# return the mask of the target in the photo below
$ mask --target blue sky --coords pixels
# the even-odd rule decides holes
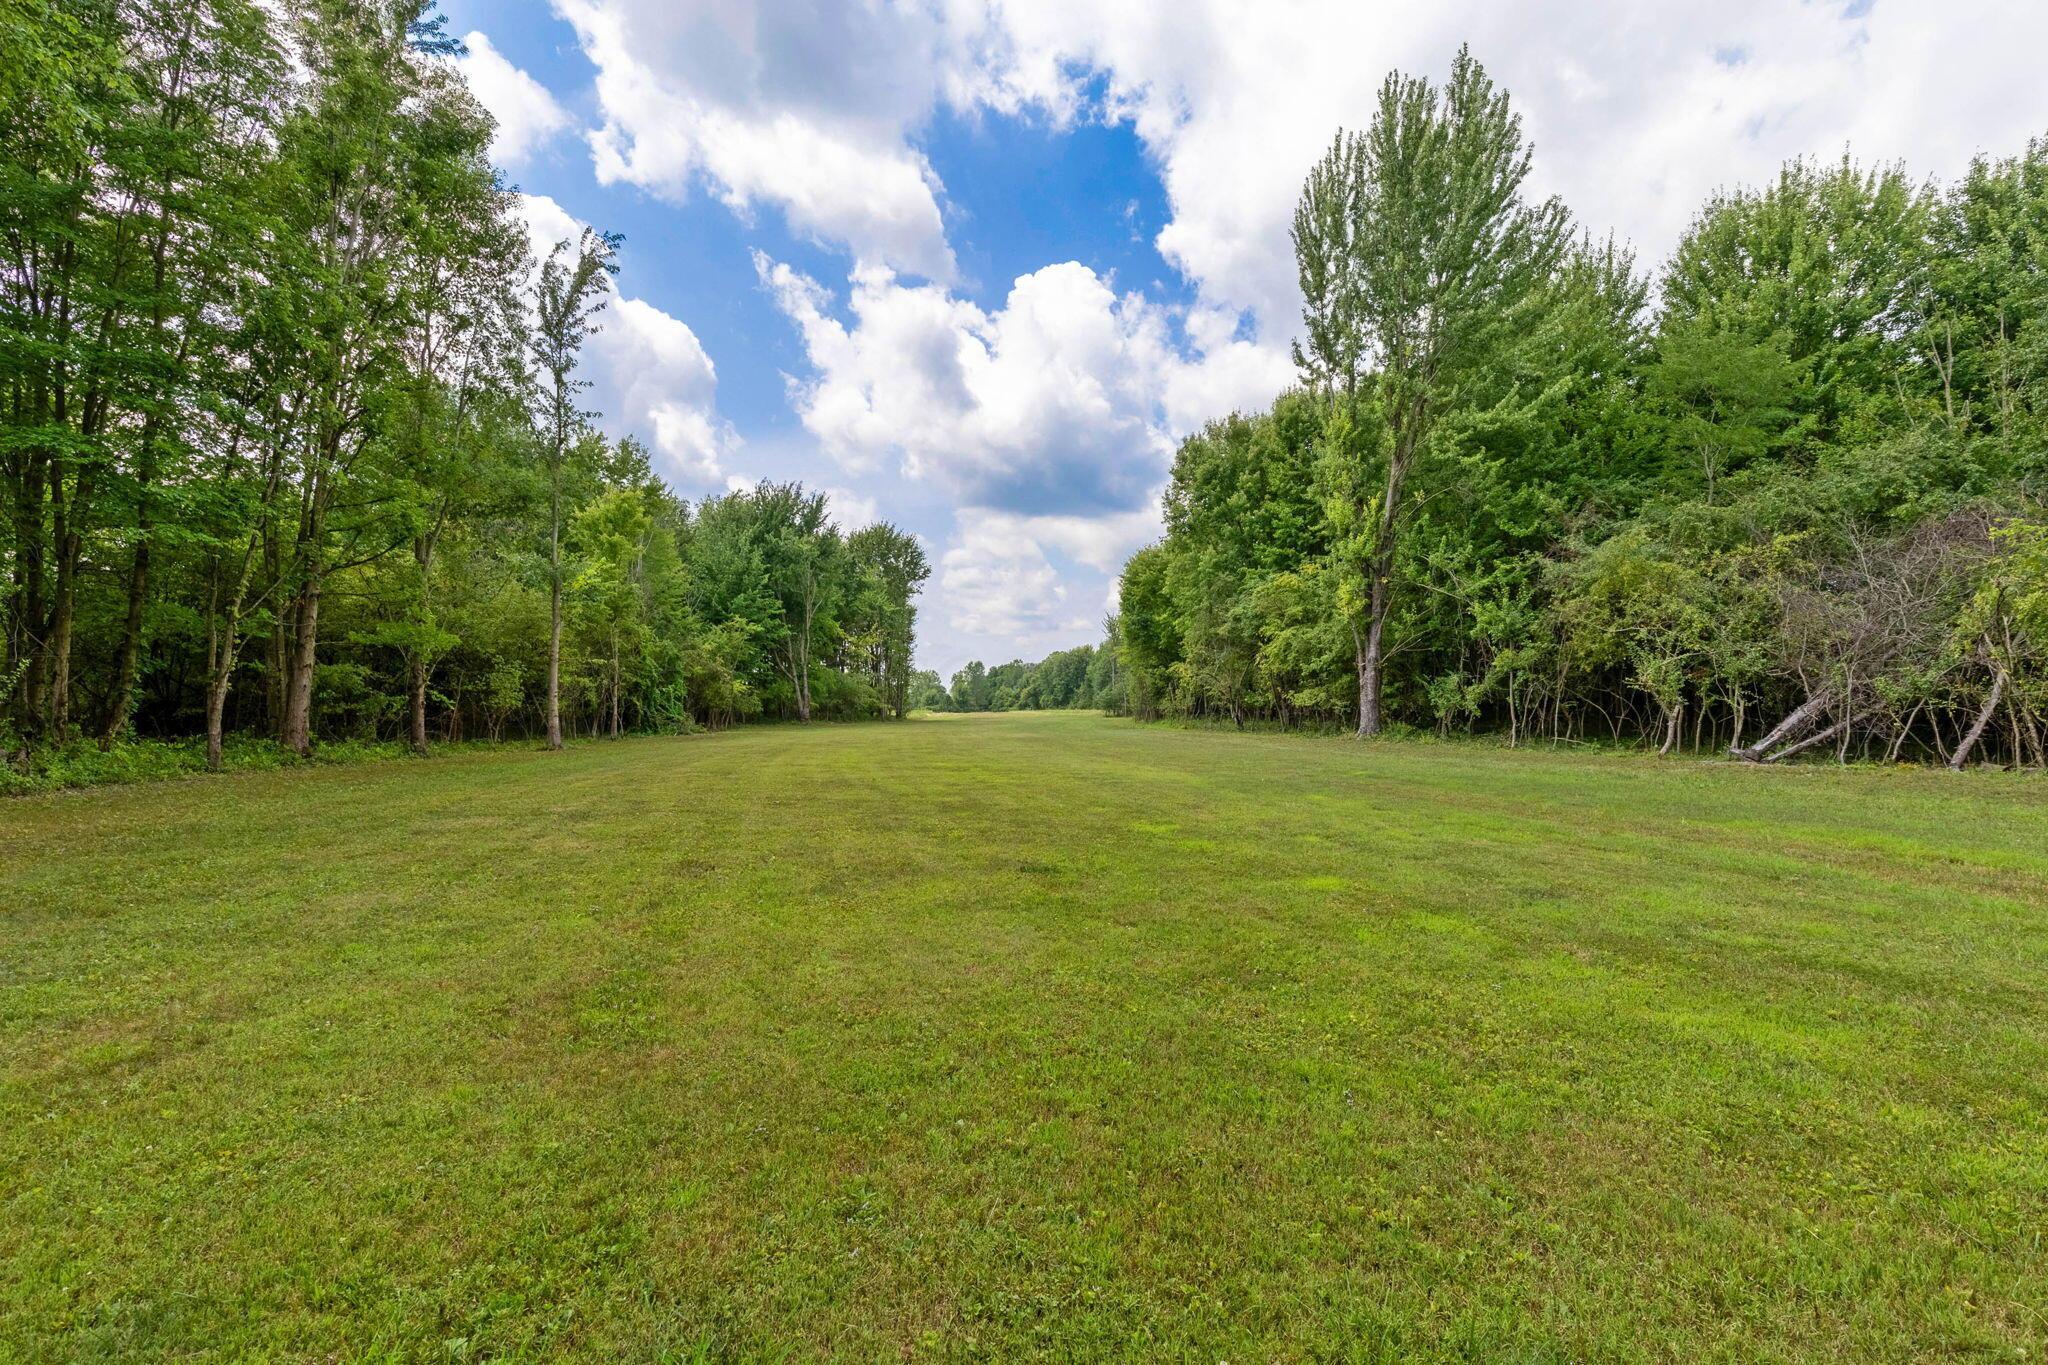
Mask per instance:
[[[1633,0],[1380,6],[1348,0],[712,0],[442,0],[451,32],[470,37],[469,80],[502,124],[497,155],[521,191],[536,245],[585,223],[626,234],[618,296],[588,365],[609,428],[649,439],[664,477],[690,498],[765,477],[829,489],[848,523],[884,517],[921,535],[936,568],[922,605],[920,663],[948,673],[972,656],[995,662],[1095,639],[1123,557],[1158,533],[1157,501],[1175,442],[1209,417],[1267,402],[1292,377],[1286,354],[1298,314],[1285,226],[1302,173],[1338,125],[1361,125],[1390,66],[1439,76],[1462,40],[1514,94],[1536,144],[1538,189],[1561,192],[1590,229],[1621,234],[1653,265],[1712,187],[1762,179],[1793,154],[1902,158],[1919,174],[1955,175],[1976,152],[2011,153],[2048,124],[2031,56],[2048,46],[2048,6],[2014,0],[1735,0],[1713,7],[1645,7]]]

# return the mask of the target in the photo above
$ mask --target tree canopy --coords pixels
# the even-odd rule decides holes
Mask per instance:
[[[821,494],[772,484],[690,505],[660,481],[643,446],[601,435],[601,414],[586,410],[581,351],[604,323],[621,239],[594,231],[530,261],[511,195],[488,157],[493,125],[449,59],[458,52],[426,0],[322,0],[280,7],[247,0],[13,0],[0,24],[0,83],[10,116],[0,131],[0,561],[5,561],[4,738],[15,763],[85,737],[204,735],[214,765],[230,732],[260,733],[303,755],[322,737],[448,738],[611,733],[784,717],[904,715],[909,705],[916,596],[930,570],[916,541],[888,525],[840,528]]]
[[[1299,386],[1268,409],[1214,421],[1181,444],[1165,500],[1165,538],[1126,564],[1113,636],[1123,705],[1139,715],[1209,715],[1378,730],[1385,725],[1728,750],[1760,762],[1806,753],[2041,765],[2048,708],[2048,639],[2035,617],[2048,464],[2048,140],[2005,160],[1982,159],[1954,186],[1919,184],[1900,167],[1795,161],[1770,184],[1715,194],[1654,277],[1617,246],[1574,236],[1563,206],[1523,195],[1532,155],[1505,95],[1463,51],[1444,86],[1395,73],[1367,130],[1340,133],[1305,181],[1293,228],[1304,306]]]

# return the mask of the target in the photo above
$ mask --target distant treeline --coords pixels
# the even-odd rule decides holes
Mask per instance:
[[[1053,653],[1035,663],[1014,661],[991,668],[976,660],[954,673],[949,687],[934,670],[914,673],[910,688],[911,706],[936,711],[973,712],[1055,709],[1099,709],[1121,711],[1124,693],[1115,649],[1083,646]]]
[[[511,195],[488,157],[493,125],[449,59],[457,52],[424,0],[269,5],[250,0],[22,0],[0,25],[0,559],[6,571],[0,739],[19,768],[78,739],[203,735],[214,767],[229,731],[266,735],[301,755],[322,737],[448,738],[611,733],[781,717],[899,715],[907,709],[915,595],[929,570],[916,540],[886,525],[842,534],[820,495],[769,485],[688,505],[654,477],[642,446],[598,435],[578,364],[607,307],[618,239],[593,232],[530,261]]]
[[[1166,538],[1128,562],[1112,634],[1126,705],[1139,715],[1196,715],[1500,732],[1511,741],[1595,738],[1772,760],[1799,754],[2043,766],[2048,673],[2048,140],[2009,160],[1981,160],[1955,185],[1918,183],[1899,167],[1797,161],[1766,186],[1714,195],[1651,284],[1626,251],[1580,236],[1563,206],[1524,193],[1530,155],[1506,96],[1462,53],[1446,86],[1391,76],[1367,131],[1341,134],[1305,183],[1293,227],[1305,316],[1299,387],[1267,411],[1215,421],[1180,447],[1165,502]]]

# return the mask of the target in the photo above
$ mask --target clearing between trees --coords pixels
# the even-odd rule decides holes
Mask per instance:
[[[1024,714],[840,727],[782,727],[58,794],[0,808],[0,1358],[1175,1359],[2039,1359],[2048,1326],[2048,795],[2021,775],[1746,767],[1446,745],[1196,733],[1078,714]]]

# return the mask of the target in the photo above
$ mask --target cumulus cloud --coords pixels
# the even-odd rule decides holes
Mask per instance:
[[[841,487],[826,486],[819,490],[827,497],[832,519],[843,532],[851,533],[883,521],[878,500],[874,497]]]
[[[670,4],[663,0],[555,0],[597,71],[596,92],[606,121],[590,140],[600,181],[631,183],[679,199],[699,177],[737,211],[772,204],[801,232],[850,249],[858,261],[937,279],[951,278],[955,262],[944,235],[937,177],[907,139],[938,99],[947,26],[924,6]]]
[[[571,117],[546,87],[502,56],[484,33],[472,31],[462,39],[467,52],[456,62],[472,92],[497,122],[491,148],[492,158],[501,166],[516,167],[529,161],[534,154],[571,125]]]
[[[983,524],[1055,549],[1074,562],[1103,573],[1117,573],[1133,552],[1158,538],[1164,529],[1157,491],[1135,511],[1094,516],[1015,516],[989,513],[979,514]]]
[[[717,487],[727,480],[721,461],[740,444],[737,433],[716,411],[716,368],[693,331],[685,322],[634,296],[616,291],[599,319],[600,331],[589,340],[582,375],[593,385],[584,401],[600,414],[601,427],[611,436],[635,435],[648,442],[668,478],[685,488]],[[523,195],[519,202],[534,260],[543,260],[557,242],[578,240],[585,225],[546,195]]]
[[[737,441],[729,425],[715,415],[716,372],[713,363],[688,325],[640,299],[621,295],[614,298],[600,332],[591,342],[594,361],[609,373],[619,424],[635,428],[690,483],[713,486],[723,478],[719,460]]]
[[[956,630],[973,635],[1009,637],[1021,641],[1045,636],[1065,624],[1068,588],[1040,545],[1006,517],[971,511],[963,516],[960,531],[940,559],[936,582],[946,622]]]
[[[1113,611],[1114,577],[1129,554],[1158,535],[1160,523],[1156,505],[1130,513],[1101,516],[1023,516],[986,508],[964,508],[954,536],[939,559],[934,584],[941,644],[964,658],[969,649],[961,637],[1000,643],[998,651],[1043,652],[1098,638],[1105,600]],[[1098,579],[1097,589],[1089,590],[1088,579]]]
[[[1256,347],[1239,354],[1226,347],[1190,362],[1174,344],[1167,315],[1135,293],[1119,295],[1089,267],[1069,261],[1017,278],[1001,308],[985,310],[934,285],[906,285],[886,271],[860,271],[853,278],[846,322],[834,314],[831,292],[788,267],[757,256],[760,277],[803,338],[813,375],[792,381],[792,399],[803,422],[827,452],[852,470],[870,471],[893,459],[909,477],[937,479],[966,503],[1038,515],[1128,511],[1151,501],[1182,425],[1230,389],[1245,402],[1264,402],[1287,378]]]

